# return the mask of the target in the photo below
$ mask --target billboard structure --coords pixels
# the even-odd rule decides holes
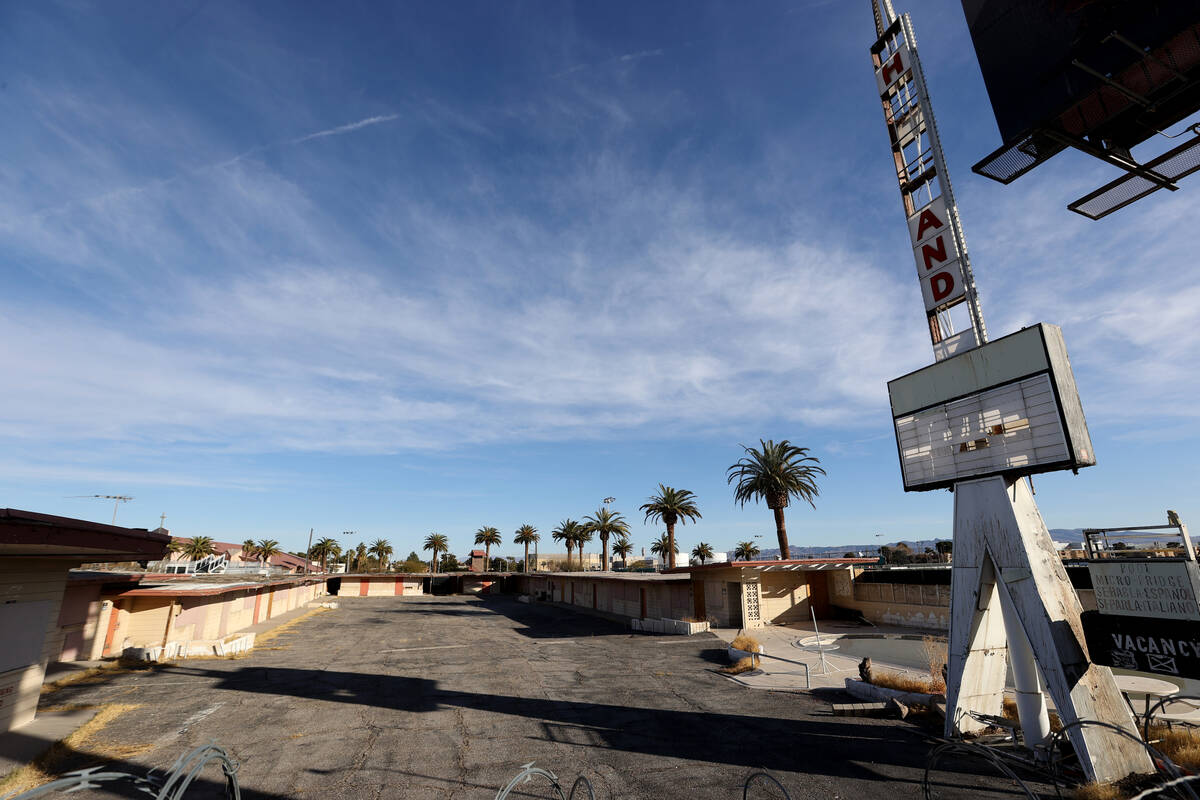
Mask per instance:
[[[1178,190],[1177,180],[1200,169],[1200,126],[1192,126],[1191,136],[1163,155],[1143,164],[1134,160],[1130,149],[1200,110],[1200,4],[1186,0],[1047,2],[1043,0],[961,0],[1003,145],[972,167],[976,173],[1007,184],[1066,149],[1074,148],[1122,169],[1123,176],[1069,204],[1069,209],[1096,220],[1160,189]]]
[[[1128,732],[1127,739],[1095,726],[1068,726],[1070,742],[1090,780],[1110,781],[1154,769],[1135,735],[1126,707],[1109,670],[1089,661],[1081,619],[1082,609],[1039,512],[1026,477],[1041,471],[1087,467],[1096,462],[1060,329],[1043,323],[989,342],[910,17],[895,15],[889,0],[872,0],[877,38],[870,50],[936,363],[888,383],[905,490],[951,489],[954,493],[954,566],[951,585],[951,624],[948,650],[946,736],[975,732],[1000,711],[1008,664],[1016,681],[1018,710],[1026,744],[1038,754],[1050,733],[1045,692],[1050,695],[1064,724],[1093,719]],[[950,310],[964,303],[969,311],[969,327],[961,332],[949,327]]]

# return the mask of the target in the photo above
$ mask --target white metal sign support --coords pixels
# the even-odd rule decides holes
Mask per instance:
[[[995,446],[1019,448],[1036,418],[1032,412],[1047,407],[1061,423],[1054,438],[1071,445],[1087,436],[1064,347],[1051,399],[1042,404],[1029,400],[1017,377],[1001,379],[996,390],[983,385],[963,392],[950,391],[948,384],[963,385],[957,367],[972,349],[981,348],[979,361],[993,364],[1009,344],[990,344],[909,16],[896,17],[889,0],[872,0],[878,39],[870,50],[887,125],[936,362],[963,356],[922,376],[923,370],[889,384],[894,413],[905,394],[913,401],[896,420],[901,462],[925,469],[932,477],[905,477],[906,489],[951,485],[956,496],[947,687],[946,736],[977,731],[986,726],[971,714],[1000,714],[1007,666],[1012,661],[1021,724],[1028,747],[1043,743],[1049,734],[1045,694],[1049,694],[1064,725],[1083,719],[1114,724],[1136,737],[1136,729],[1108,668],[1090,664],[1080,619],[1082,609],[1023,475],[1049,468],[1076,468],[1093,462],[1090,452],[1072,454],[1066,467],[1040,456],[1031,440],[1027,467],[1015,449],[997,460],[986,451]],[[1133,741],[1096,726],[1075,726],[1068,735],[1089,780],[1110,781],[1154,770],[1143,748]],[[968,424],[939,428],[954,408],[977,397],[980,409],[960,415]],[[950,309],[966,303],[971,327],[960,332],[951,328]],[[1006,415],[999,400],[1009,389],[1023,393],[1018,413]],[[994,474],[978,475],[988,461],[1005,465]],[[1068,431],[1082,427],[1082,436],[1070,437]]]

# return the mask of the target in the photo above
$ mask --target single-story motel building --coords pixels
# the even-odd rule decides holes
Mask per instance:
[[[237,575],[169,575],[138,572],[80,571],[80,564],[156,561],[163,558],[170,538],[167,531],[125,528],[10,509],[0,509],[0,632],[6,645],[0,652],[0,733],[32,721],[49,662],[88,661],[127,655],[151,659],[232,654],[253,646],[253,627],[326,596],[359,597],[504,593],[625,622],[633,628],[658,632],[688,632],[704,621],[716,627],[743,628],[827,618],[856,618],[889,625],[943,631],[949,628],[950,565],[874,570],[875,559],[796,559],[785,561],[753,561],[684,566],[658,573],[609,572],[304,574],[262,578]],[[1095,608],[1088,570],[1068,565],[1067,570],[1085,608]]]

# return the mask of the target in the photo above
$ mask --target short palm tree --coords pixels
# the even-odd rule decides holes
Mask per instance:
[[[748,500],[765,500],[767,505],[774,513],[781,558],[789,560],[790,554],[783,511],[789,504],[789,497],[802,498],[815,508],[814,498],[819,494],[815,476],[826,474],[816,457],[810,456],[807,448],[794,446],[787,441],[760,440],[761,450],[742,445],[746,455],[727,470],[727,483],[737,482],[734,499],[743,507]]]
[[[704,542],[700,542],[695,546],[691,552],[691,556],[698,559],[702,566],[707,559],[713,558],[714,554],[712,546]]]
[[[438,557],[439,553],[444,553],[448,552],[448,540],[446,535],[437,533],[430,533],[426,538],[423,544],[423,549],[432,551],[432,556],[430,564],[430,573],[437,573]]]
[[[572,553],[576,544],[577,534],[580,523],[572,519],[568,518],[560,522],[558,527],[553,530],[551,535],[554,540],[563,542],[567,549],[567,568],[570,569]]]
[[[321,563],[323,572],[327,571],[327,563],[329,558],[337,559],[341,552],[341,547],[337,540],[328,537],[324,537],[313,544],[308,557],[319,559]]]
[[[734,554],[735,560],[739,558],[746,561],[753,560],[761,551],[756,547],[752,541],[739,542],[735,549]]]
[[[541,540],[536,528],[529,524],[525,524],[518,528],[515,534],[514,543],[520,544],[524,545],[525,564],[525,572],[529,572],[529,545]]]
[[[664,533],[656,540],[651,544],[651,552],[658,555],[664,565],[670,564],[673,565],[674,561],[672,550],[674,543],[672,539],[668,534]]]
[[[633,551],[634,547],[632,543],[623,536],[614,543],[612,548],[614,556],[621,556],[623,569],[628,567],[627,561],[629,554]]]
[[[368,555],[368,549],[364,542],[360,542],[354,549],[354,555],[355,571],[361,571],[364,569]]]
[[[184,544],[181,553],[191,560],[200,560],[215,552],[214,543],[211,537],[203,536],[196,536]]]
[[[255,548],[255,554],[264,565],[268,566],[272,557],[283,552],[276,540],[269,540],[265,539],[259,541]]]
[[[485,545],[485,570],[491,570],[490,548],[493,545],[499,545],[503,542],[499,530],[494,527],[481,527],[475,534],[474,543]]]
[[[251,539],[246,539],[241,546],[241,554],[240,558],[244,560],[248,560],[255,557],[255,542]]]
[[[627,537],[630,532],[629,525],[620,513],[611,511],[608,507],[601,507],[595,514],[584,518],[584,523],[590,531],[596,534],[602,543],[602,570],[609,571],[609,540],[611,536],[615,535],[619,538]]]
[[[367,550],[368,554],[376,558],[380,565],[381,571],[386,571],[390,557],[393,553],[393,549],[388,540],[380,538],[376,538],[372,543]]]
[[[685,524],[687,520],[701,519],[701,515],[695,503],[695,496],[690,490],[679,490],[660,484],[658,494],[649,498],[649,502],[639,508],[645,512],[645,520],[661,521],[667,527],[667,535],[670,541],[669,552],[669,568],[675,568],[675,542],[674,530],[676,523]]]

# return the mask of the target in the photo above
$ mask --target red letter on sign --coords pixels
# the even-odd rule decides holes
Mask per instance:
[[[890,63],[885,63],[882,67],[881,75],[885,85],[889,85],[892,81],[893,74],[897,77],[903,73],[905,69],[901,53],[899,50]]]
[[[952,293],[955,287],[954,278],[950,272],[941,272],[932,277],[930,283],[931,292],[934,300],[939,301],[948,296]]]
[[[931,209],[927,209],[921,213],[918,226],[917,237],[918,241],[922,239],[927,228],[940,228],[945,224],[935,215]]]
[[[939,265],[947,259],[946,248],[943,234],[936,237],[935,241],[936,245],[926,244],[922,246],[921,253],[926,271],[934,266],[933,260],[935,259]]]

